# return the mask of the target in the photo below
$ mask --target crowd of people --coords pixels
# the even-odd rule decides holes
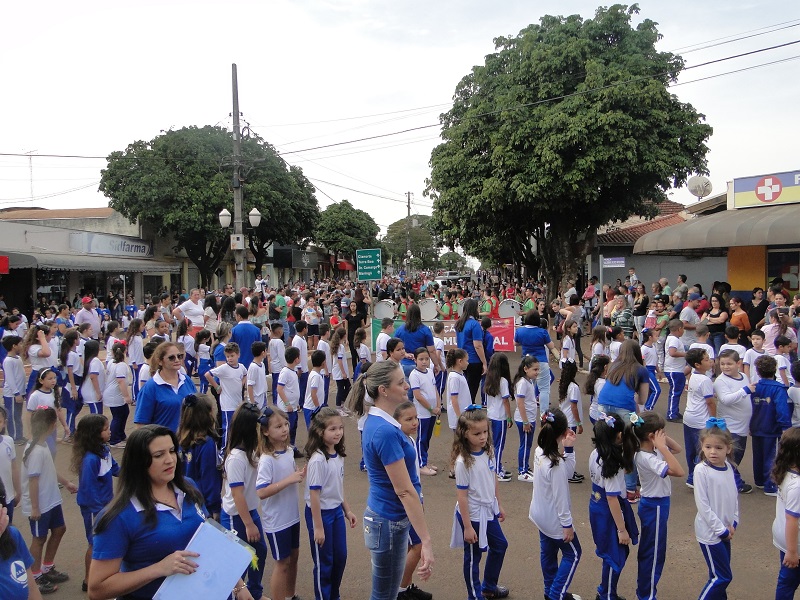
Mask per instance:
[[[439,474],[428,448],[444,412],[454,440],[447,470],[455,485],[451,547],[463,549],[466,593],[469,599],[508,597],[510,591],[499,581],[507,548],[498,488],[513,478],[502,462],[509,429],[518,429],[517,480],[534,484],[529,517],[538,529],[546,599],[578,599],[569,589],[583,551],[573,528],[569,486],[583,481],[574,452],[576,436],[591,428],[595,448],[587,462],[592,491],[588,514],[596,553],[603,560],[596,597],[614,600],[632,540],[639,540],[637,598],[655,598],[665,558],[671,478],[685,478],[698,504],[695,533],[710,573],[700,598],[724,598],[731,579],[730,547],[740,519],[737,495],[754,491],[738,468],[750,437],[754,463],[753,484],[778,502],[773,538],[781,553],[776,598],[791,598],[800,581],[798,530],[800,503],[800,364],[796,359],[800,294],[791,299],[779,281],[743,300],[721,281],[708,299],[682,275],[672,291],[665,279],[651,284],[651,296],[632,270],[621,285],[567,289],[546,309],[546,291],[537,281],[516,285],[472,280],[446,286],[427,277],[405,282],[387,279],[372,286],[333,281],[273,289],[258,277],[255,288],[234,293],[231,285],[211,294],[195,288],[177,299],[166,293],[116,319],[90,295],[80,298],[80,310],[63,303],[39,322],[8,310],[2,321],[4,408],[0,408],[0,499],[0,560],[25,565],[9,580],[0,568],[2,598],[35,598],[55,592],[68,575],[54,568],[58,547],[66,532],[59,484],[74,494],[85,523],[87,547],[83,587],[91,598],[151,599],[166,576],[195,572],[197,556],[185,547],[205,518],[214,518],[254,548],[254,560],[232,591],[233,599],[265,599],[265,564],[269,554],[275,560],[268,586],[270,598],[296,598],[301,521],[306,522],[315,598],[339,599],[347,558],[346,528],[359,524],[344,495],[344,418],[357,417],[369,494],[361,522],[371,559],[373,599],[428,600],[433,596],[417,587],[434,572],[433,545],[422,508],[421,477]],[[521,354],[513,376],[507,354],[494,351],[490,327],[503,299],[517,300],[523,320],[514,337]],[[686,469],[675,458],[682,446],[665,434],[665,417],[656,411],[662,382],[669,385],[666,420],[683,424]],[[373,352],[368,344],[371,304],[393,299],[397,317],[383,318]],[[58,448],[70,448],[77,487],[54,468]],[[12,524],[17,506],[29,520],[32,540],[28,547]],[[436,299],[438,317],[431,326],[422,321],[420,300]],[[451,319],[459,346],[445,350],[444,323]],[[305,448],[295,446],[299,421],[307,430]],[[592,335],[585,362],[580,337]],[[588,376],[582,388],[576,379],[582,369]],[[124,450],[119,465],[110,449]],[[331,378],[337,384],[329,407]]]

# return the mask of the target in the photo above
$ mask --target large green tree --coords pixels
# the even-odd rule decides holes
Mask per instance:
[[[669,92],[668,85],[676,80],[684,65],[681,57],[654,49],[660,37],[654,22],[646,19],[632,26],[638,7],[617,5],[597,10],[594,18],[546,16],[514,37],[495,39],[496,51],[457,84],[452,109],[441,116],[443,142],[432,153],[427,193],[434,198],[434,227],[451,247],[458,243],[467,253],[490,263],[515,262],[543,272],[554,294],[557,282],[577,274],[593,244],[598,227],[636,215],[653,216],[670,187],[682,185],[693,172],[706,172],[707,140],[712,131],[701,114]]]
[[[338,203],[331,204],[321,213],[314,239],[335,253],[337,258],[341,254],[355,256],[356,249],[374,248],[379,247],[380,243],[377,239],[379,227],[370,215],[364,211],[356,208],[346,199]]]
[[[413,257],[419,259],[419,268],[426,269],[434,267],[438,260],[438,251],[436,247],[436,241],[431,232],[429,225],[431,217],[427,215],[413,215],[396,221],[388,226],[386,235],[383,239],[386,248],[391,257],[394,264],[398,264],[402,262],[409,246]]]
[[[231,154],[233,150],[231,133],[220,127],[205,126],[169,131],[150,140],[133,142],[125,150],[112,152],[108,157],[108,167],[102,171],[100,189],[109,199],[109,206],[129,218],[151,225],[159,236],[172,236],[177,250],[183,249],[201,273],[201,285],[208,286],[214,272],[228,251],[230,231],[222,230],[217,215],[224,208],[233,209]],[[292,243],[309,239],[320,216],[313,187],[298,168],[288,168],[269,144],[257,137],[242,139],[242,174],[244,181],[244,216],[255,206],[262,214],[261,226],[251,235],[250,247],[256,258],[256,268],[260,270],[266,255],[266,246],[273,242]]]

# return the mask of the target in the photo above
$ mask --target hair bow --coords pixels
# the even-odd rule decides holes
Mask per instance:
[[[469,412],[479,410],[483,410],[484,408],[483,406],[475,404],[470,405],[464,409],[464,412]]]
[[[541,415],[541,423],[543,427],[546,423],[553,423],[555,419],[554,414],[550,411],[548,410]]]
[[[616,423],[616,418],[612,415],[606,415],[605,413],[601,413],[600,416],[601,420],[602,420],[610,427],[614,427],[615,423]]]
[[[260,416],[258,418],[258,422],[262,425],[267,426],[271,417],[274,413],[273,409],[267,405],[261,412]]]
[[[710,417],[706,422],[706,428],[711,428],[715,427],[723,431],[727,430],[727,425],[725,419],[716,417]]]
[[[197,405],[198,400],[196,394],[189,394],[185,396],[182,403],[184,407],[193,407]]]
[[[45,405],[38,405],[36,408],[36,410],[47,410],[52,408],[51,406]]]
[[[632,426],[640,426],[644,424],[644,421],[641,416],[635,413],[631,413],[629,419]]]

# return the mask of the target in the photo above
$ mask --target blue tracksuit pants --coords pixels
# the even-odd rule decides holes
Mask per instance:
[[[308,530],[313,564],[314,591],[316,600],[340,600],[340,587],[347,560],[346,523],[341,505],[333,509],[321,510],[322,523],[325,535],[325,542],[320,546],[314,541],[314,530],[312,513],[310,507],[306,506],[305,511],[305,518]]]
[[[540,561],[543,575],[545,595],[550,600],[562,600],[568,590],[577,568],[582,553],[580,544],[576,534],[572,541],[567,543],[560,539],[551,538],[540,532]],[[563,556],[559,565],[558,559],[559,550]]]
[[[641,526],[638,553],[637,598],[641,600],[655,600],[657,596],[657,585],[663,570],[667,546],[667,525],[670,508],[670,497],[657,498],[641,497],[638,512]]]

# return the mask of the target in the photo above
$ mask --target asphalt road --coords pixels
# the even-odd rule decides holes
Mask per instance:
[[[775,511],[775,500],[756,489],[751,495],[740,495],[740,525],[733,542],[733,581],[729,589],[729,598],[757,600],[773,598],[778,568],[778,550],[772,546],[771,527]],[[440,466],[440,475],[423,478],[426,518],[434,540],[435,567],[429,582],[416,582],[438,600],[457,600],[466,598],[466,589],[462,573],[463,552],[448,548],[456,496],[454,482],[446,477],[451,433],[444,427],[440,437],[432,439],[431,463]],[[510,544],[499,582],[511,588],[511,598],[540,599],[544,595],[539,561],[538,532],[528,518],[532,484],[515,480],[500,484],[500,500],[508,516],[502,528]],[[694,536],[693,523],[696,512],[692,492],[681,480],[674,479],[669,528],[668,556],[659,588],[659,599],[670,600],[697,598],[707,578],[707,569]],[[83,556],[86,548],[81,517],[73,496],[63,491],[67,532],[57,556],[57,567],[72,576],[52,597],[68,599],[86,598],[79,588],[83,577]],[[576,531],[584,552],[570,591],[593,600],[600,575],[600,561],[595,555],[588,518],[589,483],[571,484],[572,508]],[[370,589],[370,557],[364,546],[360,524],[348,533],[348,562],[341,595],[345,600],[369,598]],[[359,517],[363,512],[368,487],[366,474],[358,471],[360,452],[355,419],[346,419],[346,495],[353,509]],[[297,593],[307,600],[313,598],[312,567],[306,528],[302,525]],[[629,599],[635,598],[636,558],[634,549],[621,578],[619,592]],[[576,445],[578,471],[588,475],[588,458],[592,448],[589,431],[579,437]],[[509,433],[504,460],[506,468],[516,472],[517,431]],[[71,447],[59,443],[56,464],[60,474],[67,475]],[[667,434],[683,444],[682,425],[667,423]],[[749,448],[741,467],[745,479],[752,483],[751,454]],[[30,529],[19,511],[14,519],[26,540],[30,541]],[[655,409],[664,415],[666,387]],[[305,441],[305,428],[300,425],[298,443],[302,447]],[[512,358],[512,372],[516,370],[518,359]],[[118,461],[122,450],[112,450]],[[588,416],[588,402],[585,398],[584,414]]]

